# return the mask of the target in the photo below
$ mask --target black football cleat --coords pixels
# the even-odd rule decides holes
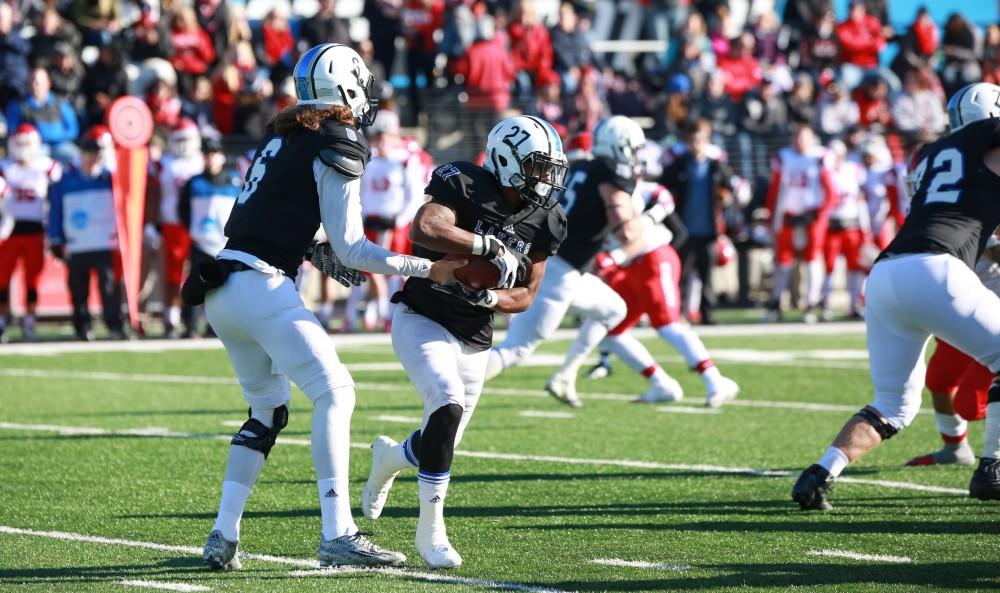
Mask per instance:
[[[969,490],[970,497],[976,498],[980,500],[1000,500],[1000,459],[982,457],[970,481]]]
[[[827,496],[833,485],[834,478],[827,470],[818,464],[814,464],[801,473],[792,490],[792,499],[799,503],[801,510],[832,510],[832,505],[827,501]]]

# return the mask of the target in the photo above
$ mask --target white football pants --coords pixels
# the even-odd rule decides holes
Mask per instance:
[[[486,366],[489,356],[489,350],[477,351],[459,340],[440,324],[413,311],[402,303],[394,308],[392,323],[392,343],[395,352],[416,390],[423,400],[423,417],[421,431],[425,428],[430,415],[440,408],[450,404],[457,404],[463,408],[463,415],[456,435],[455,446],[460,442],[480,397],[485,379]]]
[[[900,429],[910,424],[919,410],[925,377],[924,349],[931,334],[955,346],[995,372],[1000,371],[1000,297],[985,287],[975,273],[957,258],[944,254],[908,254],[881,261],[874,266],[868,278],[865,301],[868,352],[875,396],[872,405],[894,428]]]
[[[205,303],[206,316],[228,353],[245,397],[251,408],[275,408],[288,403],[290,396],[289,378],[296,383],[312,401],[341,387],[353,387],[353,381],[345,366],[340,362],[333,343],[312,312],[306,308],[293,281],[274,268],[258,260],[255,264],[256,269],[231,273],[224,285],[208,294]]]
[[[581,273],[559,256],[548,257],[545,273],[537,294],[530,308],[512,318],[506,339],[493,349],[487,376],[487,381],[507,368],[515,366],[533,353],[540,343],[554,333],[568,311],[599,323],[609,330],[618,325],[628,313],[626,303],[615,291],[594,274]],[[591,347],[601,340],[601,335]]]

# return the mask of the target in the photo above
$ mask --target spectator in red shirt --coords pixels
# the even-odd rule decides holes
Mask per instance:
[[[889,88],[886,82],[881,77],[873,76],[866,79],[853,93],[854,102],[858,103],[861,127],[884,133],[890,129],[892,123],[891,110],[888,102]]]
[[[741,101],[746,92],[760,85],[763,76],[759,61],[754,57],[755,43],[755,36],[749,32],[745,32],[732,41],[729,55],[719,59],[718,65],[719,71],[723,73],[726,83],[726,91],[732,98],[735,103]]]
[[[455,67],[456,73],[464,76],[468,97],[466,108],[471,122],[465,127],[471,134],[470,146],[477,147],[485,146],[486,138],[491,128],[499,119],[502,112],[509,107],[511,96],[510,87],[515,78],[516,70],[513,59],[502,40],[497,38],[493,16],[483,15],[477,22],[476,40],[471,45],[465,57],[457,62]]]
[[[210,36],[199,26],[195,11],[189,7],[185,7],[178,10],[173,20],[171,31],[174,53],[170,61],[178,75],[178,85],[182,90],[186,90],[197,76],[205,74],[216,57],[215,51]]]
[[[536,12],[534,0],[521,0],[513,10],[512,21],[507,29],[508,35],[515,64],[520,75],[525,74],[530,77],[530,85],[539,85],[539,78],[548,77],[549,73],[553,68],[553,47],[549,32],[540,22]]]
[[[273,69],[278,64],[288,59],[288,55],[295,48],[295,42],[290,30],[286,8],[279,2],[268,14],[261,27],[261,45],[264,52],[258,53],[258,61],[262,62]]]
[[[412,113],[415,120],[424,110],[423,96],[426,92],[418,88],[418,77],[423,76],[425,86],[430,87],[433,82],[437,43],[434,38],[435,33],[442,29],[444,20],[444,0],[406,0],[401,20],[403,33],[407,42],[406,60],[407,74],[409,78],[409,96]]]
[[[869,15],[865,6],[860,0],[852,0],[849,18],[837,26],[837,35],[840,45],[841,75],[845,84],[850,90],[858,86],[866,73],[879,68],[879,53],[886,45],[886,40],[883,34],[882,25],[876,17]]]

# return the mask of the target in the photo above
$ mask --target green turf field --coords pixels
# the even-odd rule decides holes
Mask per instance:
[[[466,561],[458,571],[430,573],[412,547],[417,513],[415,474],[398,479],[382,519],[370,523],[356,510],[357,524],[383,546],[404,551],[411,559],[403,572],[319,573],[314,569],[320,515],[308,445],[310,403],[296,390],[289,425],[269,459],[244,515],[241,551],[249,555],[241,572],[211,574],[202,567],[199,550],[213,522],[228,444],[226,438],[245,417],[245,407],[222,349],[154,352],[82,352],[44,356],[0,355],[0,591],[36,592],[147,591],[164,590],[237,592],[558,590],[563,591],[783,591],[799,587],[825,591],[996,591],[1000,586],[1000,504],[983,504],[964,495],[972,469],[951,467],[902,468],[907,458],[939,446],[932,415],[924,412],[908,430],[848,470],[833,494],[834,512],[804,515],[788,498],[795,473],[817,460],[847,416],[870,399],[863,335],[784,335],[706,338],[721,368],[744,388],[740,400],[716,413],[703,409],[701,380],[684,369],[678,356],[659,341],[643,340],[689,393],[684,402],[657,407],[630,405],[626,399],[644,390],[644,381],[617,362],[613,376],[600,381],[580,380],[586,407],[570,411],[539,391],[552,367],[516,368],[489,385],[454,463],[447,509],[449,536]],[[337,347],[359,385],[353,425],[352,497],[356,502],[369,468],[367,445],[378,433],[401,439],[414,429],[421,405],[386,344]],[[535,359],[561,352],[567,342],[552,342]],[[974,424],[969,435],[978,453],[983,428]]]

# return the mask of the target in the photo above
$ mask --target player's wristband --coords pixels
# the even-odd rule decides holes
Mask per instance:
[[[494,237],[475,234],[473,241],[472,254],[494,258],[499,254],[501,243]]]
[[[483,306],[490,308],[494,308],[498,305],[499,301],[499,296],[494,290],[486,289],[486,295],[483,301]]]

